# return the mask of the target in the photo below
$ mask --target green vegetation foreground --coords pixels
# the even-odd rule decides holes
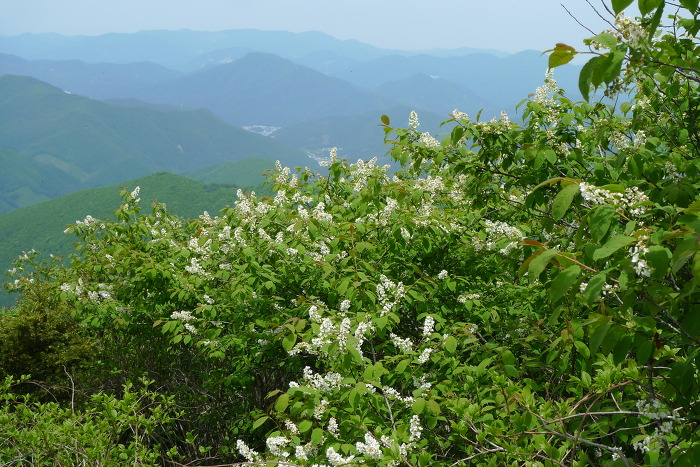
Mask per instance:
[[[393,128],[387,117],[382,119],[391,153],[403,168],[393,176],[372,161],[349,164],[332,157],[327,176],[279,167],[271,177],[273,197],[239,193],[235,207],[185,223],[159,205],[142,214],[137,190],[125,192],[113,223],[88,217],[71,228],[82,241],[71,267],[32,267],[32,253],[20,259],[12,286],[22,291],[22,301],[0,319],[0,364],[7,377],[0,393],[0,461],[12,465],[212,464],[235,461],[250,465],[612,465],[697,465],[700,454],[700,376],[700,203],[697,199],[700,177],[698,0],[681,0],[679,5],[653,0],[637,1],[643,17],[633,21],[621,12],[633,0],[613,0],[614,28],[587,41],[593,56],[581,73],[581,91],[586,97],[598,87],[615,102],[631,95],[630,103],[570,102],[549,74],[543,87],[521,105],[524,125],[515,125],[506,116],[483,123],[455,109],[442,142],[419,130],[418,115],[411,114],[408,129]],[[561,43],[549,55],[552,68],[567,62],[578,52]]]

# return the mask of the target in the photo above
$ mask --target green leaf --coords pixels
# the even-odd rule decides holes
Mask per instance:
[[[601,344],[608,333],[612,325],[608,318],[605,324],[598,326],[591,332],[589,340],[590,346],[589,350],[591,354],[595,355]]]
[[[550,298],[553,303],[557,303],[568,291],[572,285],[576,283],[581,272],[580,266],[576,265],[572,265],[560,272],[551,283],[550,288]]]
[[[637,358],[637,362],[642,365],[646,364],[651,356],[652,356],[654,344],[653,340],[649,339],[643,342],[639,347],[636,354]]]
[[[634,0],[612,0],[612,7],[615,14],[617,15],[631,4],[632,4]]]
[[[428,401],[428,407],[433,414],[438,415],[441,413],[441,409],[439,403],[432,399]]]
[[[605,70],[603,75],[603,79],[605,83],[609,84],[615,80],[619,76],[625,56],[624,52],[620,50],[616,50],[607,56],[604,62],[605,64]]]
[[[645,15],[649,13],[659,7],[663,2],[663,0],[638,0],[638,5],[641,15]]]
[[[357,386],[350,391],[349,395],[349,399],[350,406],[354,409],[357,407],[361,399],[361,395],[357,387]]]
[[[584,359],[588,360],[590,357],[590,351],[589,349],[584,342],[577,340],[574,343],[574,344],[576,348]]]
[[[580,192],[580,189],[578,184],[573,183],[564,187],[555,197],[552,203],[552,217],[557,221],[563,218],[566,212],[569,208],[576,194]]]
[[[594,57],[584,64],[579,74],[579,79],[578,83],[580,91],[584,100],[588,101],[592,82],[593,73],[595,69],[600,61],[601,57]]]
[[[390,120],[388,116],[386,115],[381,115],[380,119],[383,124],[388,126],[389,124],[390,126]]]
[[[589,220],[589,227],[590,233],[593,239],[598,242],[604,238],[608,231],[614,219],[618,217],[615,206],[609,205],[603,205],[594,209]]]
[[[700,0],[680,0],[681,5],[685,8],[689,10],[691,12],[695,12],[698,8],[700,4]]]
[[[601,272],[591,278],[583,294],[585,300],[587,304],[591,305],[595,303],[598,299],[601,291],[606,282],[606,272]]]
[[[443,343],[443,346],[448,353],[450,354],[454,354],[456,352],[458,341],[451,335],[447,337]]]
[[[571,61],[577,53],[575,49],[572,47],[562,43],[558,43],[552,51],[549,57],[548,65],[549,69],[552,69],[559,66],[563,65]]]
[[[278,412],[284,412],[288,406],[289,402],[289,395],[286,393],[282,393],[278,398],[275,403],[275,410]]]
[[[532,283],[538,279],[540,275],[549,263],[552,258],[559,252],[555,249],[551,249],[549,250],[545,250],[540,253],[530,261],[528,268],[528,278],[530,283]]]
[[[637,240],[633,237],[622,235],[616,235],[606,242],[606,244],[596,250],[593,254],[593,260],[596,261],[606,258],[612,254],[619,249],[632,243]]]
[[[282,345],[285,351],[288,351],[292,349],[296,343],[297,337],[295,334],[289,334],[282,340]]]
[[[406,359],[399,362],[394,371],[395,374],[400,375],[405,372],[406,369],[409,363],[410,362]]]
[[[591,39],[599,43],[605,47],[609,49],[614,49],[617,45],[617,40],[616,36],[609,32],[605,32],[597,35]]]
[[[672,256],[670,250],[660,245],[652,245],[649,249],[644,258],[647,259],[651,267],[654,268],[654,272],[653,276],[659,278],[666,275]]]
[[[320,445],[323,441],[324,437],[324,433],[322,429],[320,428],[316,428],[312,431],[311,438],[311,442],[316,445]]]
[[[419,415],[423,413],[425,409],[426,404],[426,400],[423,398],[416,398],[413,403],[412,405],[412,409],[415,414]]]
[[[254,430],[261,426],[263,424],[268,420],[271,418],[267,416],[263,416],[259,418],[253,423],[252,428]]]
[[[504,365],[504,369],[507,375],[511,377],[512,378],[519,378],[520,374],[516,367],[512,365]]]
[[[302,433],[303,433],[311,429],[311,428],[313,424],[311,420],[304,420],[297,424],[298,431]]]
[[[504,364],[507,365],[515,365],[516,361],[514,354],[509,350],[504,350],[501,356]]]

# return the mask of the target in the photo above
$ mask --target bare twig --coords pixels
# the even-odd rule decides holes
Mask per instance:
[[[560,4],[561,6],[578,24],[592,34],[595,35],[595,32],[583,24],[568,10],[564,4]]]

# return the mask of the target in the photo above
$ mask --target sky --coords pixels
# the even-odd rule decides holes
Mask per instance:
[[[287,30],[292,32],[321,31],[340,39],[353,39],[383,48],[410,50],[469,47],[515,52],[528,49],[546,50],[561,42],[580,48],[582,39],[592,36],[570,16],[565,7],[582,23],[597,33],[607,27],[590,5],[605,13],[600,0],[306,0],[7,0],[0,0],[0,35],[15,35],[25,33],[55,32],[70,35],[96,35],[112,32],[132,32],[155,29],[188,29],[206,31],[233,29]]]

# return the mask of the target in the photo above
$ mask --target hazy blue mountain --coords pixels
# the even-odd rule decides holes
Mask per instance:
[[[68,93],[34,78],[7,75],[0,78],[0,146],[8,151],[3,154],[0,172],[14,174],[23,186],[20,191],[11,184],[0,186],[6,205],[11,198],[20,206],[47,196],[55,196],[83,188],[109,184],[164,170],[177,173],[220,162],[255,157],[282,160],[289,165],[303,165],[308,162],[305,154],[273,140],[227,124],[207,110],[187,111],[160,111],[136,107],[117,106]],[[38,186],[35,180],[43,180]]]
[[[547,57],[536,51],[526,51],[500,58],[486,54],[473,54],[457,57],[438,57],[426,55],[410,56],[402,56],[396,55],[380,58],[353,68],[336,73],[334,75],[359,86],[374,88],[390,82],[401,80],[418,73],[423,73],[434,76],[459,84],[488,99],[498,108],[512,109],[516,104],[542,85],[547,67]],[[555,77],[561,86],[573,92],[577,89],[579,67],[571,65],[555,69]],[[580,98],[577,94],[572,98]]]
[[[139,97],[144,100],[192,108],[204,107],[210,109],[223,119],[236,125],[260,125],[281,126],[327,116],[349,116],[373,110],[383,110],[394,103],[368,90],[357,87],[337,78],[333,78],[275,55],[264,53],[251,53],[236,61],[204,70],[153,88]]]
[[[319,158],[327,158],[331,147],[337,147],[339,157],[354,161],[359,158],[368,159],[375,157],[383,157],[390,148],[384,144],[384,129],[380,126],[381,122],[380,118],[383,113],[391,118],[391,126],[407,128],[409,113],[416,108],[398,106],[382,112],[374,111],[354,116],[344,117],[329,117],[307,121],[285,127],[272,134],[273,138],[291,146],[298,147]],[[440,123],[450,118],[446,115],[440,115],[426,111],[418,110],[420,125],[418,129],[422,132],[429,132],[433,135],[440,134]]]
[[[40,60],[28,61],[16,56],[5,54],[0,54],[0,75],[19,75],[30,76],[49,83],[66,91],[98,99],[134,97],[139,89],[169,80],[183,74],[149,62],[122,64],[104,63],[90,64],[76,60]]]
[[[401,80],[389,82],[375,88],[375,92],[415,109],[423,109],[444,116],[445,120],[455,108],[474,116],[479,110],[484,109],[484,116],[490,118],[496,115],[500,109],[495,109],[494,105],[468,88],[436,76],[430,76],[423,73],[419,73]]]
[[[218,49],[198,55],[191,60],[188,65],[188,69],[196,71],[200,71],[204,69],[230,63],[241,58],[250,53],[259,51],[258,50],[244,47],[232,47],[230,48]]]

